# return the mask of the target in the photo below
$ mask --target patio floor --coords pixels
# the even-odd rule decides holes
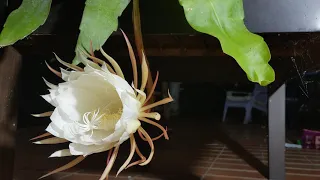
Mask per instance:
[[[150,179],[175,180],[180,179],[193,180],[197,180],[201,179],[206,180],[255,180],[266,179],[268,172],[267,162],[268,158],[267,144],[267,129],[257,125],[246,125],[214,124],[207,118],[179,118],[172,119],[168,125],[171,130],[169,131],[170,141],[160,140],[155,142],[155,154],[154,158],[148,166],[142,167],[134,167],[122,172],[116,179],[120,180],[128,179],[129,180]],[[72,158],[46,158],[54,151],[65,148],[68,145],[34,145],[27,140],[43,132],[44,127],[33,127],[35,128],[20,129],[18,133],[15,166],[15,180],[31,180],[36,179],[47,172],[63,165],[72,160]],[[320,151],[312,150],[307,150],[287,149],[286,154],[286,166],[287,180],[316,180],[320,179]],[[99,179],[100,175],[103,171],[105,164],[107,153],[101,153],[90,156],[80,164],[73,168],[64,172],[51,176],[45,179],[57,180],[59,179],[66,180],[88,180]],[[129,153],[128,144],[124,144],[121,148],[115,165],[112,174],[113,176],[119,167],[125,160]],[[148,145],[144,143],[140,148],[146,156],[149,151]],[[112,175],[108,180],[115,179]]]

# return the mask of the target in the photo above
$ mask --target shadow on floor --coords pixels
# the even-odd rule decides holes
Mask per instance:
[[[204,172],[201,172],[196,175],[191,171],[192,165],[199,157],[200,149],[205,149],[206,144],[209,144],[215,142],[219,142],[232,151],[261,174],[268,179],[268,167],[264,164],[256,157],[248,151],[239,143],[236,140],[232,139],[220,124],[197,125],[194,123],[184,122],[183,126],[177,122],[176,126],[172,124],[172,132],[170,132],[171,141],[156,143],[156,149],[157,151],[155,157],[150,166],[144,170],[154,175],[155,177],[166,180],[184,179],[193,180],[198,180],[202,178]]]

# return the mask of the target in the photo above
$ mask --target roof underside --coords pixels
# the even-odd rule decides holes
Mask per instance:
[[[142,27],[146,52],[151,63],[152,69],[166,72],[161,77],[166,80],[185,81],[243,82],[248,82],[247,78],[235,61],[223,53],[219,43],[215,38],[195,32],[186,21],[181,7],[178,1],[167,0],[155,1],[142,0],[140,6]],[[280,84],[289,78],[298,74],[292,58],[294,58],[299,72],[315,69],[320,65],[319,61],[320,33],[316,33],[320,28],[320,0],[270,0],[266,1],[244,0],[244,5],[246,17],[245,22],[249,30],[260,33],[265,39],[271,49],[272,57],[271,63],[277,74],[276,84]],[[78,0],[78,4],[71,1],[57,0],[53,2],[50,15],[45,25],[40,28],[30,37],[16,44],[17,48],[26,56],[36,56],[47,59],[52,58],[52,50],[65,59],[72,59],[78,32],[78,28],[83,10],[84,0]],[[120,61],[127,60],[128,54],[123,38],[116,33],[106,43],[105,48],[111,55]],[[132,38],[131,4],[121,16],[119,23],[121,28]],[[19,6],[20,0],[12,0],[7,8],[9,12]],[[181,73],[175,72],[178,67]]]

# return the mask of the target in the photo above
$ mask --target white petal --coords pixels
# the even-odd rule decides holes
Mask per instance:
[[[82,53],[78,53],[78,54],[80,58],[79,58],[80,60],[85,66],[86,67],[94,69],[101,70],[101,67],[97,64],[87,59]]]
[[[126,141],[126,140],[130,138],[130,134],[126,132],[124,132],[120,138],[119,142],[118,143],[119,145]]]
[[[66,70],[62,68],[60,68],[61,73],[62,75],[62,79],[66,81],[67,81],[69,77],[71,72]]]
[[[40,96],[53,106],[55,106],[56,108],[57,104],[51,97],[50,94],[46,94],[48,95],[42,95]]]
[[[62,130],[64,127],[65,126],[69,123],[73,123],[74,122],[70,120],[67,115],[63,113],[64,112],[60,110],[60,107],[59,107],[55,108],[55,109],[53,113],[50,117],[51,120],[53,124],[55,124],[56,127]]]
[[[140,90],[136,89],[135,89],[138,93],[139,94],[138,98],[140,102],[140,103],[144,103],[146,99],[146,93]]]
[[[134,111],[137,111],[138,112],[141,106],[141,104],[134,96],[134,95],[124,92],[122,92],[120,96],[121,100],[123,104],[123,106],[127,106],[129,108]]]
[[[81,142],[87,142],[91,144],[92,145],[100,145],[105,143],[101,140],[107,137],[114,132],[112,131],[98,130],[94,130],[93,133],[90,131],[86,132],[86,134],[82,135],[80,138]]]
[[[102,140],[105,143],[114,143],[118,141],[119,141],[119,140],[123,134],[124,132],[125,134],[125,130],[121,123],[122,122],[118,122],[116,125],[115,131],[110,135]]]
[[[92,143],[82,142],[80,138],[82,133],[81,129],[75,124],[73,123],[69,123],[71,124],[66,124],[63,128],[63,134],[64,138],[71,142],[76,143],[89,144],[90,144]]]
[[[109,71],[105,62],[104,61],[101,67],[101,70],[105,72],[109,72]]]
[[[72,142],[69,146],[70,151],[72,155],[82,155],[86,156],[94,153],[98,153],[101,152],[106,151],[113,147],[114,144],[96,145],[85,145],[73,143]]]
[[[109,101],[103,97],[96,94],[95,91],[90,91],[90,89],[70,88],[69,89],[62,93],[57,97],[57,101],[61,109],[69,118],[73,120],[78,121],[82,120],[83,116],[84,113],[93,111],[94,110],[100,107],[103,107]]]
[[[89,66],[85,66],[84,71],[86,73],[90,73],[95,72],[100,70],[98,69],[97,69],[92,66],[88,65]]]
[[[55,152],[49,156],[50,158],[55,157],[59,157],[72,156],[72,154],[71,154],[69,149],[62,149],[64,150],[60,150]]]
[[[128,83],[128,82],[119,76],[111,73],[112,72],[106,71],[95,71],[95,73],[101,76],[108,82],[118,90],[116,91],[126,91],[132,94],[134,94],[134,90],[132,88]]]
[[[51,89],[49,90],[50,94],[50,97],[52,101],[53,105],[54,103],[56,107],[58,104],[56,100],[57,96],[60,94],[59,89]]]
[[[70,75],[69,73],[68,81],[72,81],[77,79],[82,75],[86,73],[75,71],[71,71]]]
[[[53,84],[49,82],[43,77],[42,77],[45,83],[49,88],[54,89],[58,88],[58,86]]]
[[[70,87],[72,83],[70,82],[64,82],[57,85],[60,87],[56,90],[60,93],[60,94],[64,92]]]
[[[136,131],[141,125],[140,121],[136,119],[131,119],[133,120],[128,120],[126,123],[126,131],[127,133],[132,134],[136,132]]]
[[[60,129],[55,125],[52,123],[50,123],[46,129],[46,131],[50,133],[54,136],[62,138],[64,138],[62,129]]]

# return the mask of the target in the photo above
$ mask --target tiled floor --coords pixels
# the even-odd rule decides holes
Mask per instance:
[[[198,161],[195,162],[194,166],[194,172],[205,179],[242,179],[246,180],[253,179],[266,179],[253,167],[252,167],[242,159],[241,159],[231,151],[225,146],[221,144],[209,144],[206,148],[201,151],[204,152],[200,155]],[[292,180],[307,179],[307,180],[320,179],[320,152],[316,151],[308,150],[300,150],[288,149],[286,152],[286,171],[288,180]],[[246,149],[266,165],[267,165],[268,161],[267,146],[257,146],[247,145]]]
[[[135,167],[123,172],[117,179],[122,180],[126,179],[131,180],[152,180],[156,179],[161,180],[175,180],[179,179],[192,180],[252,180],[267,179],[263,176],[267,174],[267,161],[266,130],[257,125],[216,125],[206,121],[199,123],[199,120],[189,121],[180,119],[169,125],[172,129],[169,134],[171,139],[168,141],[160,140],[155,142],[156,151],[155,156],[151,164],[145,167]],[[36,179],[45,173],[70,161],[70,158],[56,159],[50,159],[46,158],[54,151],[65,147],[65,145],[49,145],[41,146],[31,144],[28,139],[42,132],[43,127],[29,129],[21,129],[18,137],[15,166],[15,180],[31,180]],[[320,179],[320,151],[291,149],[286,151],[286,162],[287,180],[316,180]],[[103,153],[95,155],[89,156],[84,162],[66,172],[60,173],[47,178],[53,180],[91,180],[98,179],[104,168],[106,157],[106,153]],[[122,148],[114,169],[115,172],[126,158],[129,152],[125,144]],[[140,146],[147,154],[149,150],[148,146]],[[108,179],[115,179],[113,176]]]

